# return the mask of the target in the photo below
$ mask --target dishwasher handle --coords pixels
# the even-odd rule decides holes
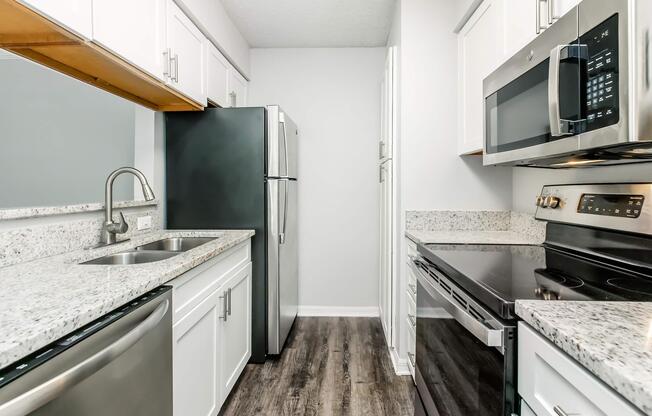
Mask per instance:
[[[25,416],[38,409],[60,396],[67,390],[73,387],[88,377],[92,375],[113,361],[128,350],[158,325],[166,314],[169,308],[170,302],[166,298],[151,314],[135,327],[122,337],[100,351],[71,368],[40,385],[1,405],[0,406],[0,416]]]

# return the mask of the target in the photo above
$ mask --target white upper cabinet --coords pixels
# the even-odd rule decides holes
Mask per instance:
[[[501,29],[503,18],[503,0],[485,0],[467,22],[458,35],[459,82],[459,101],[458,118],[459,131],[458,154],[469,154],[481,152],[483,147],[483,79],[501,63],[504,55],[504,35]]]
[[[510,23],[504,25],[505,35],[505,59],[511,56],[522,48],[535,38],[541,29],[536,30],[543,22],[543,16],[541,22],[537,23],[535,18],[536,16],[536,7],[542,7],[542,2],[531,0],[504,0],[504,21]]]
[[[164,73],[168,74],[168,85],[199,103],[206,104],[206,99],[204,53],[206,39],[202,33],[172,0],[167,0],[167,38],[168,50]]]
[[[578,4],[579,4],[580,0],[547,0],[552,2],[553,20],[555,20],[561,17]]]
[[[240,73],[233,68],[229,72],[229,107],[243,107],[247,105],[248,82]]]
[[[133,65],[141,69],[164,82],[164,52],[166,47],[165,36],[165,0],[141,0],[137,1],[125,0],[93,0],[93,41],[123,58]]]
[[[222,54],[211,42],[207,42],[206,55],[206,65],[207,97],[209,101],[221,107],[226,107],[230,106],[228,86],[230,74],[229,73],[231,66],[227,60]]]
[[[86,39],[90,39],[92,35],[92,0],[21,0],[22,3],[72,32]]]

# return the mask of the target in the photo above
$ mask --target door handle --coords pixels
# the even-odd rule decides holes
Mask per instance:
[[[229,317],[232,313],[231,314],[232,309],[231,307],[232,305],[231,301],[232,299],[232,288],[229,288],[227,292],[228,301],[227,310]]]
[[[282,126],[282,130],[284,139],[284,146],[285,165],[286,171],[284,176],[289,178],[289,159],[288,146],[287,135],[286,122],[284,113],[280,112],[279,113],[279,122]]]
[[[283,220],[283,224],[281,228],[281,232],[279,234],[279,244],[285,244],[285,239],[287,219],[288,204],[289,198],[288,199],[289,189],[289,179],[286,179],[283,181],[285,186],[284,195],[284,201]]]
[[[150,314],[140,323],[126,334],[111,344],[80,363],[34,388],[5,403],[0,406],[0,416],[23,416],[31,413],[60,396],[66,391],[98,371],[116,359],[132,347],[159,324],[168,311],[170,302],[166,299]]]
[[[222,315],[219,316],[219,318],[224,320],[224,322],[227,322],[228,316],[228,304],[227,306],[228,298],[228,292],[224,291],[222,296],[219,296],[219,299],[222,299]]]
[[[554,0],[546,0],[548,4],[548,24],[551,25],[552,25],[555,19],[554,14]]]
[[[541,31],[547,29],[547,26],[542,25],[541,22],[541,2],[543,1],[547,1],[549,2],[549,0],[535,0],[535,16],[536,22],[535,26],[537,35],[541,33]],[[548,5],[548,11],[549,9],[549,4]]]

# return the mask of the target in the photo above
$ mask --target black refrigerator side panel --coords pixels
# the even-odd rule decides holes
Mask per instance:
[[[266,219],[265,151],[266,145],[266,112],[264,108],[236,108],[232,109],[207,109],[201,112],[166,113],[166,124],[167,227],[171,229],[254,229],[256,233],[252,241],[253,280],[252,278],[252,362],[264,362],[267,342]]]

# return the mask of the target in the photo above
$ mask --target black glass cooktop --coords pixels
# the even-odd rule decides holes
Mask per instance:
[[[625,301],[652,301],[652,276],[636,270],[631,270],[620,265],[603,262],[553,247],[518,245],[446,245],[431,244],[418,246],[420,254],[461,287],[501,317],[507,319],[514,318],[514,302],[518,299]]]

